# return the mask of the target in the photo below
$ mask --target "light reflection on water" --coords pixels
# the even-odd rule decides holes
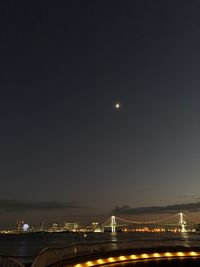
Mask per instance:
[[[111,249],[118,249],[119,246],[116,242],[118,241],[117,236],[118,236],[117,233],[113,233],[115,232],[111,233],[111,240],[113,243],[111,245]]]
[[[83,234],[73,233],[46,234],[42,234],[34,234],[12,235],[0,235],[0,254],[12,255],[29,256],[36,256],[40,251],[46,247],[67,246],[73,243],[89,243],[89,244],[101,242],[110,242],[109,246],[112,249],[116,249],[120,248],[120,241],[134,248],[152,247],[165,246],[182,246],[186,247],[199,246],[200,244],[200,235],[193,233],[118,233],[114,234],[110,233],[89,233],[85,238]]]
[[[184,241],[184,246],[187,247],[191,247],[189,236],[189,234],[187,232],[183,233],[185,232],[181,233],[182,237]]]

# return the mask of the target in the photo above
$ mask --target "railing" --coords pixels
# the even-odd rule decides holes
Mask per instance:
[[[7,255],[0,255],[0,267],[23,267],[25,266],[30,267],[35,259],[37,257],[35,256],[23,256]]]
[[[20,262],[12,257],[4,256],[0,256],[0,266],[3,267],[24,267],[24,265]]]
[[[78,259],[88,258],[92,256],[107,255],[115,254],[130,250],[134,250],[138,249],[143,250],[151,248],[150,250],[155,250],[155,248],[173,247],[183,247],[183,243],[181,243],[179,239],[175,240],[175,239],[167,241],[165,240],[155,240],[154,244],[149,240],[144,239],[139,241],[110,241],[95,243],[86,244],[82,243],[76,243],[69,246],[62,247],[48,248],[42,250],[36,258],[32,258],[24,257],[24,258],[8,256],[0,256],[0,267],[23,267],[27,266],[36,267],[45,267],[49,266],[53,267],[70,266],[70,262],[74,262]],[[200,245],[193,243],[193,247],[197,247]]]
[[[33,263],[31,267],[36,267],[53,266],[51,267],[71,266],[66,263],[75,262],[76,259],[89,258],[92,256],[96,257],[95,256],[121,253],[125,251],[135,250],[137,249],[144,250],[148,248],[148,250],[155,250],[155,248],[175,247],[175,248],[184,246],[178,242],[175,244],[174,240],[171,240],[171,242],[167,242],[161,243],[157,242],[153,245],[149,243],[149,240],[143,240],[142,245],[140,247],[137,241],[110,241],[98,243],[86,244],[74,244],[69,246],[57,248],[47,248],[41,251]],[[187,250],[187,247],[184,248]],[[196,245],[195,247],[200,245]]]
[[[114,242],[104,242],[106,243],[86,244],[75,244],[70,246],[58,248],[47,248],[42,251],[41,252],[37,257],[34,262],[33,261],[32,267],[42,267],[47,266],[58,267],[63,266],[63,263],[67,261],[82,257],[86,257],[90,255],[95,255],[116,250],[120,250],[124,249],[122,244],[117,243],[117,247]]]
[[[129,249],[134,246],[132,241],[128,242],[118,242],[108,241],[110,242],[106,242],[87,244],[74,244],[69,246],[57,248],[47,248],[41,251],[40,253],[35,260],[32,265],[32,267],[56,266],[62,266],[64,262],[71,260],[73,261],[75,258],[86,257],[90,255],[97,255],[110,252],[117,251],[121,251]]]
[[[78,243],[63,247],[47,248],[41,251],[37,257],[25,257],[6,255],[8,256],[2,255],[0,255],[0,267],[23,267],[27,266],[36,267],[43,267],[48,266],[55,267],[62,266],[64,262],[70,259],[74,259],[77,257],[89,255],[114,250],[114,249],[122,247],[118,241],[117,247],[115,242],[108,242],[88,244],[80,244]]]

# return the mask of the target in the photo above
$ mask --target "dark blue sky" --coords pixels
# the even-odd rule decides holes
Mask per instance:
[[[180,204],[198,201],[200,182],[199,176],[200,170],[200,78],[199,74],[200,70],[200,6],[199,1],[36,1],[6,1],[0,3],[0,139],[0,175],[1,179],[0,200],[0,219],[3,225],[12,224],[19,217],[34,223],[45,220],[50,221],[67,219],[74,215],[87,216],[108,214],[117,206],[129,205],[131,208]],[[112,107],[117,100],[122,104],[121,109],[117,111]]]

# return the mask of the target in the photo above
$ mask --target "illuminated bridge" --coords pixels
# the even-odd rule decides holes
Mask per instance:
[[[157,220],[147,221],[134,221],[128,220],[114,216],[112,216],[102,224],[102,228],[104,229],[106,228],[110,228],[112,233],[115,233],[117,227],[128,226],[140,225],[145,226],[150,226],[169,227],[179,227],[181,233],[187,232],[187,226],[196,224],[196,222],[188,216],[181,212],[174,215],[163,218]]]

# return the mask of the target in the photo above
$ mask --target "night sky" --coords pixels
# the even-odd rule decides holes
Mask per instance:
[[[198,211],[200,192],[200,18],[200,1],[140,1],[94,0],[82,1],[25,1],[5,0],[0,3],[0,216],[1,226],[14,225],[17,218],[21,218],[30,223],[36,223],[69,220],[100,219],[106,218],[113,212],[134,215],[135,208],[172,206],[185,205],[185,210],[190,211],[193,202]],[[116,110],[114,106],[118,102],[122,105]]]

